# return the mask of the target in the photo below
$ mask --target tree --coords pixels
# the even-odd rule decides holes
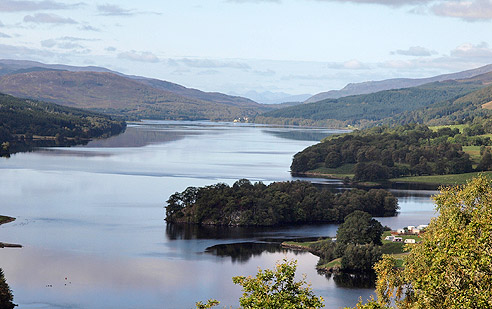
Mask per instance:
[[[337,231],[337,243],[346,244],[367,244],[372,243],[377,245],[381,245],[381,236],[383,232],[383,228],[379,221],[373,219],[371,215],[358,209],[345,217],[344,223],[340,225]]]
[[[15,307],[16,306],[13,302],[13,297],[12,292],[9,287],[4,276],[3,270],[0,267],[0,308],[10,309]]]
[[[243,287],[243,295],[239,300],[241,308],[260,309],[278,309],[289,308],[293,309],[300,308],[323,308],[323,298],[315,296],[304,278],[296,282],[294,278],[297,266],[297,262],[284,260],[276,265],[275,270],[271,270],[267,269],[263,271],[260,268],[255,278],[251,277],[237,276],[232,278],[233,282]],[[209,308],[218,305],[219,302],[215,300],[209,300],[205,305],[201,302],[196,303],[197,308]]]
[[[399,308],[492,308],[492,236],[492,182],[481,175],[465,185],[441,189],[441,193],[434,198],[439,216],[432,220],[422,237],[422,243],[414,245],[406,259],[403,269],[397,267],[394,259],[385,255],[375,268],[378,276],[377,283],[378,302],[382,305],[389,305],[394,297]]]

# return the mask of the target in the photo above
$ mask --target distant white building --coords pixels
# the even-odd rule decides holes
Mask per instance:
[[[387,236],[386,235],[385,240],[390,241],[394,241],[394,238],[396,237],[392,236]]]
[[[412,233],[415,228],[415,226],[409,226],[407,227],[408,231]]]
[[[428,227],[428,225],[419,225],[417,228],[420,230],[422,230]]]
[[[401,237],[394,237],[393,243],[394,242],[403,242],[403,238]]]
[[[403,229],[397,229],[397,233],[400,234],[405,234],[405,230]]]
[[[416,243],[415,239],[411,239],[409,238],[407,239],[406,240],[405,238],[404,243],[409,244],[414,244]]]

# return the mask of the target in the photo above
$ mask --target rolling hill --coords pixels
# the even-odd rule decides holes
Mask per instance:
[[[389,79],[380,81],[371,81],[359,83],[353,83],[349,84],[340,90],[333,90],[316,94],[305,101],[304,103],[311,103],[327,99],[335,99],[347,96],[373,93],[386,90],[406,88],[414,87],[430,83],[451,80],[467,79],[482,74],[492,72],[492,64],[478,68],[450,74],[446,74],[427,78],[414,79],[406,78]]]
[[[205,92],[165,81],[137,76],[130,76],[99,67],[81,67],[45,64],[31,61],[5,60],[0,60],[0,91],[9,94],[25,98],[37,99],[64,105],[89,109],[117,115],[122,115],[132,119],[148,118],[155,119],[196,119],[229,120],[241,117],[251,117],[272,108],[242,97],[231,96],[215,92]]]
[[[394,123],[398,124],[412,122],[424,122],[447,116],[449,116],[441,121],[451,121],[459,118],[457,113],[453,117],[449,115],[458,112],[458,105],[463,109],[463,105],[458,99],[467,95],[471,98],[474,92],[485,87],[492,82],[492,73],[487,73],[467,79],[430,83],[416,87],[382,91],[369,94],[344,97],[337,99],[328,99],[313,103],[299,105],[268,112],[257,117],[255,121],[268,123],[326,125],[341,127],[350,125],[360,127],[371,126],[384,123]],[[454,105],[455,107],[445,112],[447,106]],[[476,108],[481,109],[481,105],[472,105]],[[480,100],[481,104],[487,103]]]

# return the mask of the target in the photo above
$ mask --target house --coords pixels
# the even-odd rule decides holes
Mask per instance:
[[[400,234],[405,234],[405,230],[403,229],[397,229],[397,233]]]
[[[395,237],[393,241],[394,242],[403,242],[403,238],[401,237]]]
[[[408,226],[407,228],[410,233],[413,233],[413,230],[417,227],[413,226]]]
[[[387,236],[386,235],[385,240],[390,241],[394,241],[395,236]]]
[[[409,244],[414,244],[416,243],[415,239],[411,239],[409,238],[407,239],[406,240],[405,238],[404,243]]]
[[[417,228],[422,231],[424,229],[428,227],[428,225],[419,225]]]

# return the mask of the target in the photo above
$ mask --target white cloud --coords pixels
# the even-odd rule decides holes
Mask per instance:
[[[0,38],[11,38],[11,36],[7,34],[0,32]]]
[[[172,65],[179,63],[183,64],[190,67],[199,68],[228,68],[248,70],[251,68],[248,64],[242,62],[232,61],[213,60],[209,59],[194,59],[184,58],[182,59],[170,59],[169,62]]]
[[[58,15],[45,13],[38,13],[34,15],[28,15],[23,18],[24,22],[40,23],[59,24],[76,24],[78,23],[74,20],[70,18],[65,18]]]
[[[158,57],[151,52],[146,51],[140,52],[138,52],[134,50],[126,52],[124,52],[118,54],[118,58],[125,59],[133,61],[144,62],[148,62],[155,63],[160,61]]]
[[[459,46],[451,51],[451,56],[463,58],[472,59],[482,58],[492,63],[492,50],[485,41],[481,43],[476,45],[470,43],[466,43]]]
[[[42,1],[19,0],[0,0],[0,11],[5,12],[33,11],[46,10],[53,10],[68,9],[83,5],[83,3],[69,4],[48,0]]]
[[[437,54],[437,52],[435,51],[430,50],[424,47],[418,46],[413,46],[405,50],[398,50],[391,52],[391,54],[395,54],[409,56],[415,56],[419,57],[426,56],[431,56]]]
[[[450,17],[460,18],[467,21],[472,21],[487,20],[492,19],[492,0],[455,0],[453,1],[442,1],[432,7],[432,12],[437,15],[441,16]]]
[[[119,6],[110,4],[105,4],[103,5],[98,5],[97,8],[101,15],[112,16],[130,16],[136,14],[135,10],[124,9]]]
[[[396,7],[407,5],[416,5],[428,3],[435,1],[436,0],[318,0],[316,1],[327,2],[337,2],[352,3],[373,4],[385,5],[389,6]]]

